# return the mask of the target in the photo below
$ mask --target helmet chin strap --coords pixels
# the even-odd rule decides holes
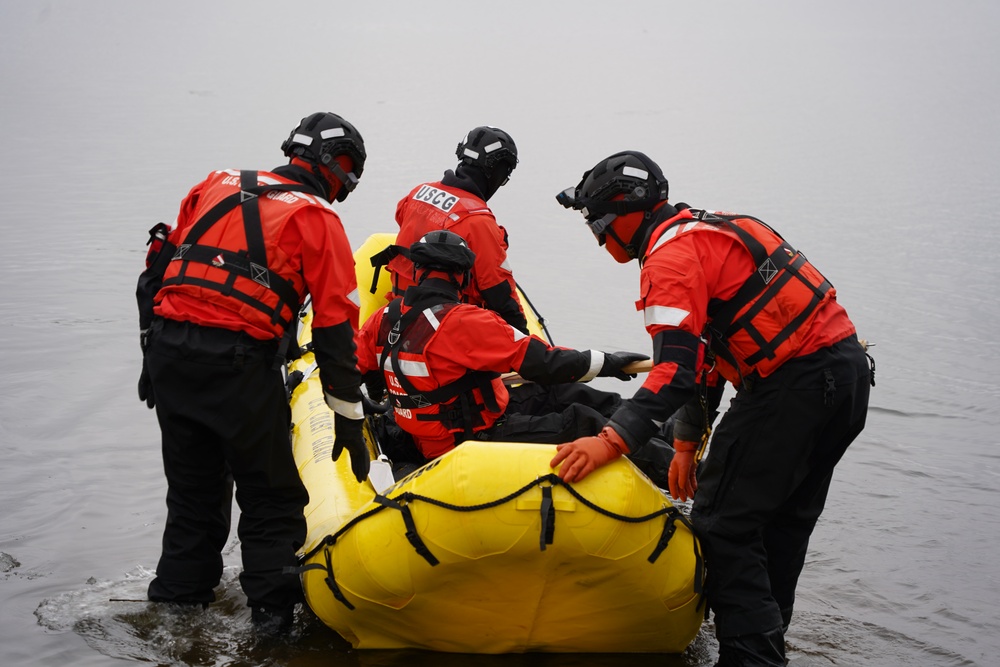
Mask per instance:
[[[613,228],[609,226],[605,232],[607,235],[611,236],[618,245],[623,248],[630,259],[635,259],[637,256],[637,247],[631,243],[624,243],[619,236],[614,232]]]
[[[652,220],[654,212],[651,210],[645,210],[643,214],[642,222],[637,226],[628,243],[624,242],[613,229],[613,225],[609,225],[605,231],[626,253],[630,260],[638,258],[638,246],[634,243],[637,238],[641,238],[650,220]]]

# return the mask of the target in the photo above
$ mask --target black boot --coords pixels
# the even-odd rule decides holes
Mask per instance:
[[[719,659],[714,667],[786,667],[783,629],[779,627],[768,632],[734,637],[720,638]]]
[[[266,635],[277,635],[286,631],[292,625],[294,613],[294,607],[274,608],[260,606],[252,607],[251,619],[253,626],[258,633]]]

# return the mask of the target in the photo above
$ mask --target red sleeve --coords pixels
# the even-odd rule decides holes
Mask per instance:
[[[503,373],[512,371],[520,367],[532,338],[516,330],[508,324],[496,313],[472,306],[458,306],[447,315],[435,340],[436,344],[426,351],[430,368],[450,368],[457,378],[467,369]],[[443,378],[444,382],[451,381],[451,377]]]
[[[666,247],[652,255],[643,267],[640,279],[641,300],[636,304],[642,310],[647,331],[654,339],[659,333],[677,330],[698,338],[702,335],[707,321],[709,300],[729,298],[739,287],[752,269],[752,259],[738,241],[725,234],[708,232],[694,232],[681,235]],[[658,363],[646,378],[642,386],[654,392],[672,382],[678,370],[676,362]]]
[[[387,309],[383,308],[374,312],[362,326],[358,332],[356,339],[357,348],[358,368],[362,375],[378,370],[378,334],[384,314]]]
[[[306,288],[311,295],[314,314],[313,328],[331,327],[348,321],[353,329],[357,331],[359,312],[355,266],[349,242],[338,215],[330,209],[316,207],[305,207],[294,216],[302,240],[302,273]]]
[[[180,230],[185,229],[194,222],[193,216],[196,210],[201,193],[205,187],[207,179],[194,186],[182,201],[179,210],[176,221],[171,231],[171,235],[175,234]],[[179,238],[175,235],[170,242],[176,242]]]
[[[753,263],[737,241],[726,235],[707,232],[685,232],[648,257],[642,268],[640,300],[635,305],[643,312],[646,329],[653,339],[655,365],[633,397],[617,411],[610,421],[632,449],[645,441],[656,431],[655,423],[665,421],[694,395],[697,371],[703,357],[703,344],[700,339],[706,323],[709,300],[716,298],[726,298],[732,295],[746,276],[744,262]]]
[[[503,229],[498,226],[494,217],[490,214],[481,213],[468,217],[465,233],[468,237],[466,241],[476,254],[475,262],[472,273],[472,279],[477,290],[481,293],[501,283],[509,283],[512,295],[517,293],[514,277],[507,261],[507,245]]]

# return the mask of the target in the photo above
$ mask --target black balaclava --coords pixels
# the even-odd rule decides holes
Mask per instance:
[[[442,180],[443,185],[456,187],[477,195],[485,201],[489,200],[506,181],[510,174],[510,171],[505,163],[498,164],[488,175],[480,166],[464,163],[460,163],[454,171],[447,170]]]

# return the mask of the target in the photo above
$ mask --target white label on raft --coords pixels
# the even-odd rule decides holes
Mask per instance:
[[[428,185],[424,185],[412,196],[416,200],[426,202],[446,213],[450,211],[458,200],[458,197],[446,191],[441,190]]]
[[[377,494],[382,494],[395,483],[391,465],[384,456],[370,462],[369,478]]]

